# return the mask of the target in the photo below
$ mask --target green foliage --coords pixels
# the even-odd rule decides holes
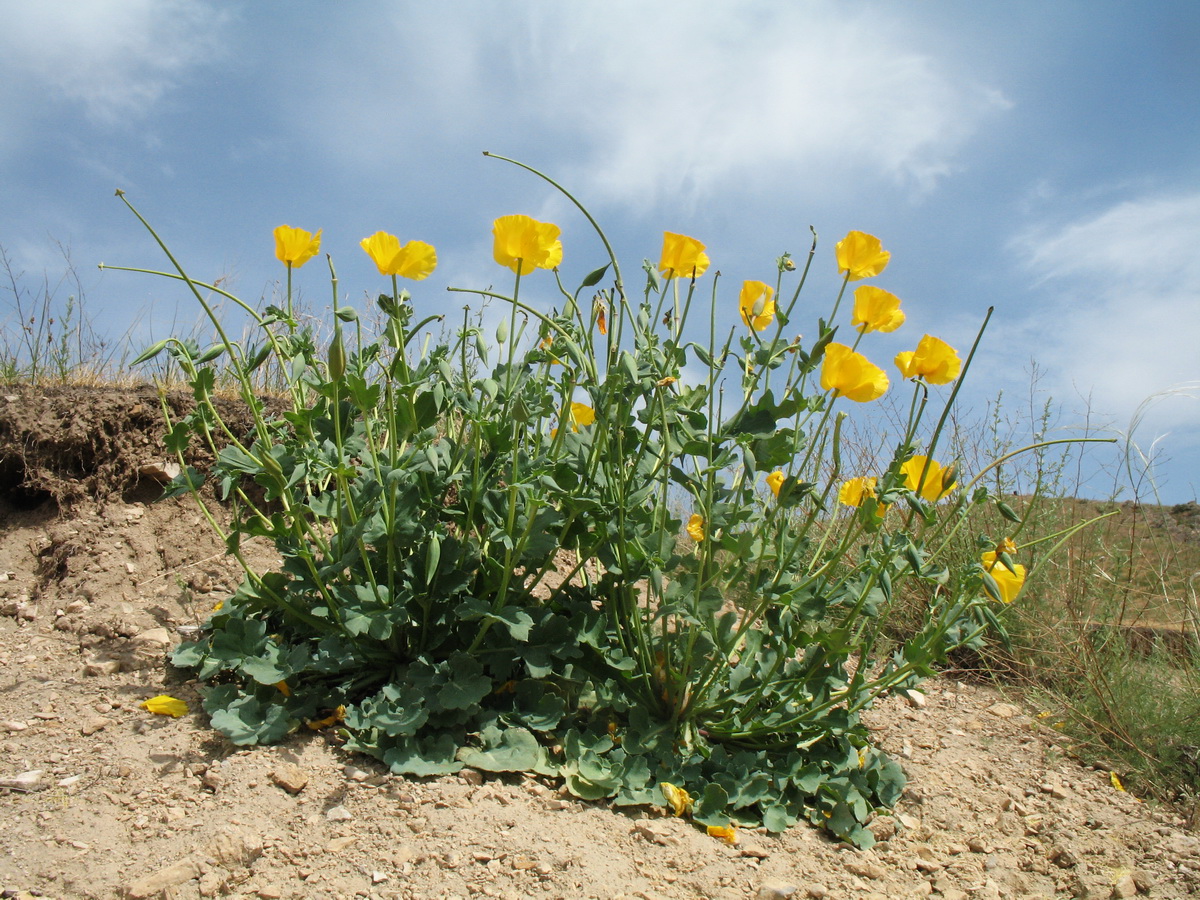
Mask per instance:
[[[853,510],[837,505],[843,401],[818,387],[823,354],[838,329],[822,322],[808,347],[783,333],[804,282],[776,315],[774,333],[716,336],[714,307],[706,342],[684,339],[696,282],[660,278],[649,262],[643,297],[629,299],[617,261],[610,258],[548,314],[520,301],[521,277],[505,301],[507,313],[493,343],[468,319],[447,339],[416,342],[415,303],[395,287],[378,301],[386,322],[379,340],[365,338],[358,316],[340,306],[329,353],[282,308],[257,315],[260,333],[242,345],[225,339],[208,351],[175,339],[158,346],[184,373],[198,402],[193,414],[168,424],[168,442],[180,455],[194,441],[215,456],[209,478],[235,511],[226,546],[236,558],[246,537],[269,538],[282,560],[275,572],[246,571],[241,588],[173,658],[208,684],[205,704],[214,726],[237,744],[273,742],[299,726],[330,721],[346,732],[349,748],[376,756],[397,773],[424,777],[474,768],[559,775],[575,796],[631,805],[661,803],[660,783],[678,784],[695,796],[693,818],[706,825],[759,824],[777,832],[805,819],[860,847],[873,842],[864,826],[874,811],[896,803],[905,781],[901,767],[874,748],[858,714],[879,697],[917,683],[954,647],[975,646],[995,620],[978,558],[949,570],[938,556],[971,507],[990,501],[984,489],[956,491],[939,506],[912,493],[900,465],[917,450],[928,386],[918,381],[908,426],[874,493]],[[225,425],[212,399],[216,360],[233,370],[257,419],[253,439],[240,442]],[[919,629],[900,647],[880,640],[881,627],[902,583],[927,597]],[[252,373],[267,360],[289,375],[290,409],[269,418],[252,390]],[[169,492],[197,489],[202,474],[186,467]],[[792,265],[787,254],[778,261],[777,294]],[[778,471],[778,496],[763,480]]]

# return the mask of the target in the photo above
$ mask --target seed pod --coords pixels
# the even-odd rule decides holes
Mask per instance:
[[[339,329],[335,334],[328,348],[328,374],[330,379],[334,381],[341,381],[346,368],[346,356]]]

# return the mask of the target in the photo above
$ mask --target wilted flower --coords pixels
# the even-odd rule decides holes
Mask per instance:
[[[694,802],[688,792],[668,782],[660,782],[659,787],[674,816],[680,817],[690,812]]]
[[[306,724],[308,728],[315,731],[323,728],[330,727],[344,721],[345,717],[345,706],[339,704],[330,715],[320,719],[314,720],[308,720]]]
[[[380,231],[360,242],[362,247],[375,263],[381,275],[404,277],[413,280],[421,280],[429,276],[437,266],[436,250],[430,245],[421,241],[413,240],[402,246],[397,236]]]
[[[858,231],[850,231],[843,240],[836,243],[836,256],[839,273],[848,273],[848,280],[854,281],[880,274],[886,267],[890,259],[890,253],[881,249],[881,242],[875,236]]]
[[[916,351],[903,351],[896,356],[895,363],[900,370],[904,378],[922,378],[930,384],[946,384],[956,379],[960,373],[962,364],[955,350],[939,338],[926,334],[919,342]]]
[[[958,485],[954,480],[954,466],[944,468],[935,460],[930,460],[926,455],[915,455],[901,465],[901,472],[906,478],[905,486],[909,490],[915,492],[927,501],[935,502]],[[924,471],[925,475],[923,482],[921,476]]]
[[[772,491],[775,497],[779,496],[780,490],[786,478],[785,473],[781,470],[776,470],[766,476],[766,482]]]
[[[989,551],[982,554],[982,560],[985,570],[991,577],[999,591],[1002,602],[1007,604],[1015,600],[1021,590],[1026,578],[1026,568],[1022,565],[1014,563],[1011,569],[1007,566],[996,551]],[[1012,552],[1005,547],[1005,553]]]
[[[166,695],[160,695],[149,699],[140,704],[141,707],[154,714],[178,717],[186,715],[189,710],[186,702]]]
[[[826,347],[821,373],[821,385],[824,390],[833,390],[856,402],[870,402],[882,396],[888,389],[889,381],[885,372],[848,346],[834,342]]]
[[[775,303],[773,299],[774,289],[762,282],[748,280],[743,283],[740,295],[739,304],[742,319],[744,323],[755,331],[762,331],[773,321],[775,314]]]
[[[659,272],[667,278],[683,277],[692,278],[698,277],[706,271],[710,263],[709,257],[704,253],[705,245],[694,238],[670,232],[664,232],[664,240],[662,253],[658,267]]]
[[[838,496],[839,502],[846,506],[860,507],[866,499],[875,496],[877,479],[874,477],[862,476],[849,479],[840,486]]]
[[[736,828],[732,823],[726,826],[715,826],[711,825],[707,826],[706,831],[709,836],[719,839],[731,846],[736,846],[739,842],[739,836]]]
[[[274,229],[274,234],[277,258],[291,268],[299,268],[319,252],[322,230],[318,230],[315,235],[308,231],[286,225],[281,225]]]
[[[517,214],[500,217],[494,221],[493,230],[494,240],[493,253],[495,261],[520,275],[527,275],[536,268],[553,269],[561,263],[562,258],[561,229],[554,224],[539,222],[526,215]]]
[[[905,322],[906,316],[900,309],[900,299],[889,292],[875,286],[864,285],[856,288],[851,324],[858,327],[859,331],[863,333],[875,331],[892,332]]]
[[[702,542],[706,537],[706,524],[704,518],[698,514],[692,514],[686,527],[687,534],[697,543]]]

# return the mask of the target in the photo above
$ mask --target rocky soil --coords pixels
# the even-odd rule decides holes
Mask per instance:
[[[873,710],[869,720],[880,744],[904,764],[911,783],[895,814],[875,819],[876,847],[863,853],[839,845],[803,826],[780,836],[745,831],[732,847],[657,809],[618,811],[564,797],[553,782],[466,772],[452,778],[416,781],[393,776],[370,759],[348,755],[329,731],[295,734],[284,745],[240,750],[209,730],[192,683],[165,664],[166,654],[237,582],[218,541],[190,500],[153,503],[161,457],[157,397],[149,390],[0,391],[0,896],[64,898],[511,898],[889,898],[1184,897],[1200,892],[1200,840],[1177,815],[1116,789],[1108,773],[1081,767],[1056,742],[1052,722],[996,690],[943,677],[928,683],[923,694]],[[152,714],[140,704],[161,693],[181,698],[192,710],[180,718]]]

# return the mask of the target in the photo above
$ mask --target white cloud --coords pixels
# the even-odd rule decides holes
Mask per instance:
[[[38,93],[81,103],[90,119],[107,124],[146,113],[181,77],[186,70],[219,56],[220,32],[229,16],[200,0],[73,0],[68,4],[5,0],[0,3],[0,76],[9,86],[22,88],[17,99],[11,93],[3,117],[29,111],[28,105],[38,103]]]
[[[1146,412],[1141,439],[1146,443],[1165,431],[1174,431],[1181,446],[1195,445],[1200,437],[1200,406],[1194,393],[1200,373],[1200,214],[1200,192],[1177,196],[1149,196],[1117,204],[1106,210],[1059,227],[1043,226],[1022,233],[1012,244],[1042,288],[1045,299],[1037,313],[1020,324],[1020,331],[1036,344],[1035,355],[1050,368],[1054,382],[1050,389],[1059,397],[1082,396],[1089,398],[1095,412],[1114,417],[1117,424],[1126,423],[1145,400],[1159,396]],[[1190,382],[1192,393],[1177,390]]]
[[[675,202],[748,186],[760,192],[782,184],[843,195],[860,183],[892,183],[923,194],[955,169],[957,153],[991,115],[1010,106],[999,92],[921,52],[922,35],[886,6],[853,11],[837,3],[711,5],[699,16],[691,2],[581,2],[549,17],[539,8],[464,4],[454,28],[447,28],[444,9],[398,11],[389,26],[374,19],[352,75],[336,57],[317,56],[304,126],[352,165],[395,163],[423,145],[533,153],[587,196],[641,207],[668,196]]]

